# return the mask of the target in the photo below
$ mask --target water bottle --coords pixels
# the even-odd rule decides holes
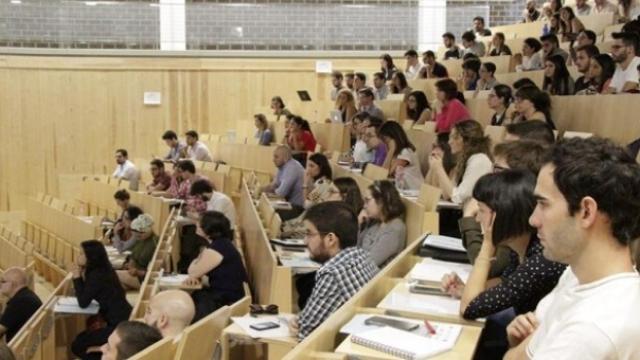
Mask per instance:
[[[549,34],[549,28],[547,23],[545,23],[543,27],[543,36]]]

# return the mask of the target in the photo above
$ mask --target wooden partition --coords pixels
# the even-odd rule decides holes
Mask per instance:
[[[264,173],[275,175],[276,168],[273,162],[273,155],[274,147],[246,144],[237,144],[219,143],[215,152],[215,160],[220,160],[233,167],[253,170]]]
[[[524,78],[528,78],[532,80],[538,87],[542,87],[543,82],[544,78],[544,70],[538,70],[536,71],[514,72],[502,74],[496,74],[496,78],[499,83],[508,85],[512,87],[514,82],[520,79]]]

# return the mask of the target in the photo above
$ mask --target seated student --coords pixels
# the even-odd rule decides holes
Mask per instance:
[[[448,60],[449,58],[458,59],[462,57],[462,51],[455,43],[456,39],[452,32],[447,32],[442,35],[443,40],[443,44],[446,50],[444,54],[444,60]]]
[[[128,154],[127,150],[123,149],[118,149],[115,153],[115,157],[117,165],[116,169],[112,174],[112,178],[126,180],[130,182],[130,189],[136,191],[138,190],[139,181],[140,177],[140,173],[136,166],[128,158]]]
[[[475,35],[477,37],[482,37],[489,36],[492,34],[490,29],[485,28],[485,22],[484,18],[480,16],[476,16],[473,20],[473,27],[471,30]]]
[[[397,67],[394,64],[392,57],[388,54],[384,54],[380,56],[380,66],[381,64],[380,72],[383,74],[383,78],[385,82],[391,80],[392,76],[394,73],[399,71]]]
[[[199,134],[194,130],[190,130],[185,133],[187,146],[187,158],[194,161],[202,161],[209,162],[214,161],[207,146],[203,143],[199,141]]]
[[[495,111],[495,112],[491,119],[490,125],[495,126],[500,126],[505,124],[510,121],[507,115],[508,109],[511,103],[512,99],[512,94],[511,89],[508,85],[498,84],[493,87],[493,88],[489,94],[487,101],[490,108]]]
[[[123,218],[127,209],[130,205],[130,196],[129,192],[125,189],[119,189],[121,190],[117,190],[114,194],[114,199],[116,203],[116,204],[122,211],[119,217],[115,220],[114,225],[115,226],[118,222],[122,221]]]
[[[524,86],[515,91],[514,100],[516,112],[513,122],[515,123],[524,121],[539,120],[546,122],[552,129],[555,129],[555,125],[551,117],[551,99],[549,94],[533,86]]]
[[[353,161],[358,164],[367,163],[373,161],[373,154],[367,150],[367,145],[365,139],[365,134],[366,128],[369,124],[369,119],[373,116],[366,112],[360,112],[353,118],[352,127],[352,131],[355,138],[355,142],[352,151]]]
[[[393,183],[386,181],[376,181],[365,190],[364,199],[364,207],[358,217],[360,229],[358,236],[358,246],[367,251],[377,266],[381,268],[385,265],[404,249],[406,242],[406,226],[404,222],[404,217],[406,210],[399,194]]]
[[[269,124],[264,114],[255,114],[254,117],[254,123],[256,128],[256,132],[253,138],[257,139],[258,145],[269,146],[273,141],[273,134],[269,128]]]
[[[577,16],[585,16],[590,15],[591,11],[591,7],[587,2],[587,0],[576,0],[575,8],[575,12]]]
[[[535,311],[518,316],[506,329],[511,347],[504,359],[640,359],[640,349],[637,345],[637,339],[640,334],[640,323],[631,319],[637,319],[640,300],[640,275],[635,270],[629,254],[629,243],[640,236],[640,225],[636,217],[640,210],[640,167],[623,148],[608,140],[597,138],[582,139],[572,138],[561,142],[553,149],[549,160],[540,172],[535,190],[537,205],[529,221],[536,230],[543,246],[545,258],[569,265],[552,292],[540,301]]]
[[[188,269],[188,279],[184,282],[189,285],[199,284],[205,274],[208,278],[209,286],[191,293],[196,307],[196,314],[193,320],[194,323],[212,313],[219,308],[226,305],[230,305],[239,300],[245,295],[243,283],[247,281],[247,275],[240,254],[233,244],[234,233],[231,229],[229,220],[222,213],[215,211],[207,211],[202,216],[195,232],[202,238],[203,242],[199,256],[192,261]]]
[[[191,214],[193,219],[198,220],[201,214],[205,211],[217,211],[223,213],[230,221],[232,229],[235,229],[236,219],[236,212],[234,203],[225,193],[216,190],[213,184],[207,179],[199,179],[192,184],[190,191],[190,195],[194,197],[198,197],[206,204],[206,208],[199,212],[194,214]]]
[[[406,67],[403,75],[406,79],[411,80],[416,79],[422,67],[418,58],[418,53],[412,49],[405,52],[404,56],[406,60]],[[401,72],[397,72],[393,74],[400,73]]]
[[[353,91],[353,86],[354,78],[355,76],[353,72],[349,72],[345,74],[344,75],[346,88],[351,91]]]
[[[353,93],[347,89],[343,89],[338,92],[337,97],[335,101],[335,108],[333,109],[340,111],[341,117],[343,123],[350,123],[357,112],[355,100]]]
[[[539,120],[531,120],[523,122],[510,124],[506,125],[506,133],[504,141],[528,140],[537,141],[547,145],[551,145],[555,143],[555,136],[553,131],[549,125],[543,121]]]
[[[431,121],[431,115],[432,115],[430,106],[426,96],[423,91],[414,91],[409,94],[407,99],[406,106],[406,110],[408,118],[413,121],[417,124],[423,124],[427,121]]]
[[[292,205],[296,211],[296,214],[288,218],[293,218],[302,212],[304,204],[304,194],[303,189],[305,168],[297,161],[292,158],[291,150],[288,147],[280,145],[274,151],[273,161],[278,170],[276,176],[271,184],[262,187],[262,191],[275,194],[282,197]]]
[[[271,102],[270,106],[273,111],[273,113],[276,117],[276,121],[279,121],[281,118],[291,114],[289,110],[287,110],[282,98],[279,96],[274,96],[271,100]],[[351,74],[351,80],[353,83],[353,74]]]
[[[112,245],[121,253],[129,250],[135,245],[137,238],[134,234],[131,228],[131,222],[135,220],[139,215],[143,214],[143,210],[136,206],[128,206],[123,213],[121,220],[118,221],[114,227],[113,235],[111,239]]]
[[[413,90],[408,84],[407,79],[403,73],[397,71],[392,78],[390,90],[392,94],[404,94],[406,98]]]
[[[542,90],[547,92],[551,95],[574,95],[574,81],[569,72],[566,66],[565,61],[560,55],[555,55],[546,58],[545,61],[544,80]]]
[[[525,78],[521,78],[513,82],[513,90],[516,91],[525,86],[529,86],[538,87],[530,78],[524,77]]]
[[[526,7],[524,11],[523,12],[523,17],[522,22],[525,23],[533,22],[538,21],[541,15],[540,11],[537,10],[537,4],[536,0],[527,0],[526,3]]]
[[[0,360],[14,360],[16,359],[12,351],[7,345],[6,343],[2,342],[0,342]]]
[[[386,83],[385,76],[383,72],[376,72],[373,76],[373,81],[374,87],[373,89],[375,93],[375,100],[385,100],[390,92],[391,91]]]
[[[161,340],[163,335],[155,328],[141,322],[135,321],[124,321],[117,326],[106,342],[100,349],[103,353],[102,360],[115,360],[128,359],[152,345]]]
[[[479,72],[479,77],[478,81],[476,85],[476,90],[480,91],[485,90],[490,90],[499,83],[498,82],[494,75],[496,70],[495,64],[490,62],[486,62],[481,65]]]
[[[578,33],[585,30],[585,26],[576,16],[573,10],[570,6],[564,6],[560,11],[560,25],[562,37],[563,42],[571,41],[575,41],[577,37]]]
[[[374,102],[375,97],[373,91],[369,88],[364,88],[358,92],[358,101],[359,105],[358,110],[360,112],[365,112],[372,116],[378,117],[380,118],[384,118],[384,114],[382,110],[375,105]],[[394,76],[403,73],[397,72]]]
[[[339,92],[344,89],[343,82],[344,77],[341,71],[333,71],[331,81],[332,79],[332,89],[330,95],[330,97],[332,101],[336,101],[338,96]]]
[[[615,70],[615,63],[611,57],[607,54],[600,54],[594,56],[591,60],[588,75],[589,75],[589,79],[586,85],[586,88],[576,94],[579,95],[604,94],[609,87]]]
[[[99,305],[99,314],[102,319],[90,319],[88,329],[78,334],[71,345],[71,349],[74,355],[84,359],[99,359],[101,355],[95,348],[105,344],[109,336],[119,323],[128,319],[132,309],[126,298],[125,294],[117,275],[109,261],[106,251],[102,243],[96,240],[89,240],[81,243],[81,250],[72,270],[75,293],[80,308],[87,308],[94,299]]]
[[[541,43],[535,38],[526,38],[523,43],[522,52],[522,57],[516,57],[516,62],[520,62],[516,67],[516,71],[529,71],[540,70],[544,68],[541,51],[542,47]]]
[[[416,152],[415,146],[411,143],[402,127],[397,122],[387,121],[380,127],[379,134],[380,138],[384,142],[392,156],[389,171],[389,176],[394,177],[398,186],[404,189],[413,190],[418,190],[423,182],[423,177],[420,162]]]
[[[420,73],[420,78],[444,78],[448,77],[448,72],[446,67],[440,63],[436,61],[436,56],[434,52],[430,50],[423,53],[423,59],[424,65]]]
[[[492,49],[489,54],[490,56],[513,55],[510,49],[505,43],[505,36],[503,32],[498,32],[493,35],[491,46],[492,44]]]
[[[638,66],[640,66],[640,57],[636,55],[639,40],[637,33],[624,32],[612,33],[614,41],[612,48],[611,55],[617,66],[609,87],[606,93],[622,93],[634,90],[638,90],[639,78]]]
[[[0,339],[4,338],[8,344],[43,303],[38,297],[32,290],[27,287],[28,280],[28,276],[24,269],[16,267],[12,267],[5,270],[0,276],[0,293],[7,299],[8,299],[0,316]]]
[[[568,52],[560,48],[558,37],[553,33],[549,33],[551,34],[544,35],[540,37],[540,41],[542,45],[542,55],[543,59],[556,55],[561,55],[566,63],[569,56]]]
[[[354,95],[357,95],[359,90],[363,89],[367,87],[366,82],[366,74],[365,74],[361,72],[357,72],[354,74],[353,91]]]
[[[360,290],[367,283],[376,275],[379,269],[364,250],[356,246],[358,224],[357,217],[351,207],[341,202],[332,201],[318,204],[307,210],[305,217],[306,234],[305,239],[309,253],[312,259],[323,265],[317,272],[314,287],[306,305],[295,319],[290,322],[290,329],[301,341],[306,337]]]
[[[153,296],[149,302],[148,309],[143,317],[146,324],[158,329],[164,338],[175,338],[177,341],[184,329],[190,325],[195,315],[195,306],[189,293],[181,290],[168,290],[157,293]]]
[[[574,93],[578,93],[588,88],[590,79],[589,72],[591,62],[593,57],[599,54],[599,49],[594,45],[586,45],[575,48],[575,58],[573,61],[579,73],[584,74],[575,80],[574,89]]]
[[[154,222],[152,217],[147,214],[142,214],[131,222],[131,229],[136,239],[135,243],[130,249],[131,253],[128,258],[124,266],[124,270],[117,270],[116,273],[120,282],[126,290],[130,290],[139,289],[144,279],[148,265],[152,258],[158,243],[158,237],[154,232],[152,228]]]
[[[462,80],[463,89],[466,91],[473,90],[477,90],[477,84],[479,80],[479,75],[481,64],[480,59],[473,57],[466,60],[462,63],[462,67],[463,71]]]
[[[321,199],[325,197],[324,193],[328,193],[331,191],[332,177],[332,169],[326,156],[320,153],[314,153],[308,159],[304,179],[303,191],[305,199],[303,207],[308,208],[318,203]]]
[[[315,151],[316,143],[315,138],[312,133],[308,122],[299,116],[294,116],[290,124],[290,131],[288,143],[292,150],[296,152],[311,152]]]
[[[180,159],[186,157],[186,144],[178,140],[178,136],[173,130],[168,130],[162,135],[162,139],[170,149],[169,153],[162,159],[175,163]]]
[[[467,31],[462,34],[462,43],[464,47],[463,55],[468,54],[473,54],[479,57],[483,57],[485,54],[485,46],[483,42],[476,41],[476,36],[473,31]]]
[[[162,195],[171,198],[184,201],[188,204],[185,208],[189,211],[202,211],[206,206],[206,204],[198,198],[190,195],[190,190],[192,183],[202,178],[200,175],[196,174],[196,169],[194,163],[190,160],[180,160],[176,165],[172,179],[171,185],[166,193],[154,193],[154,195]]]
[[[470,119],[470,115],[468,110],[464,104],[459,98],[460,94],[455,81],[448,79],[443,79],[436,82],[436,96],[441,105],[435,116],[436,126],[436,132],[440,134],[448,134],[455,123],[464,120]]]
[[[152,182],[147,185],[146,189],[148,193],[152,193],[158,191],[166,191],[170,187],[171,183],[171,176],[165,170],[164,162],[158,159],[153,159],[150,164],[150,171],[153,178]]]
[[[373,117],[369,117],[369,121],[364,124],[365,128],[363,138],[367,146],[367,151],[373,155],[371,163],[377,166],[388,168],[390,164],[390,158],[386,155],[388,154],[387,145],[379,138],[379,130],[383,123],[381,119]],[[388,157],[389,161],[386,161]]]
[[[451,179],[444,168],[443,157],[440,153],[433,151],[429,159],[430,168],[425,178],[428,184],[439,187],[442,191],[443,198],[458,204],[464,205],[471,197],[474,186],[479,178],[492,171],[492,163],[490,149],[490,139],[484,133],[482,125],[474,120],[466,120],[456,124],[451,132],[448,143],[451,148],[452,154],[456,155],[458,159],[455,170],[455,178]]]

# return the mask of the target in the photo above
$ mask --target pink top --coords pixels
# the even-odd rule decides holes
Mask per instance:
[[[470,119],[471,117],[465,105],[457,99],[451,99],[446,105],[442,107],[440,112],[436,114],[436,133],[446,133],[450,132],[453,125],[460,121]]]

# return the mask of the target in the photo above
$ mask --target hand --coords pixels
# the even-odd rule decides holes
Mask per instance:
[[[124,225],[122,221],[118,221],[115,225],[114,227],[114,231],[121,231],[124,227]]]
[[[437,154],[432,153],[429,158],[429,167],[435,170],[438,169],[443,168],[443,159],[440,155],[436,153]]]
[[[461,298],[464,290],[465,284],[455,272],[444,275],[441,282],[442,289],[444,292],[457,299]]]
[[[434,145],[432,150],[430,154],[431,156],[435,156],[444,157],[444,150],[438,145]]]
[[[519,344],[535,331],[539,324],[534,313],[530,312],[522,315],[517,316],[507,327],[507,331],[508,341],[511,347],[517,346]]]
[[[291,333],[294,337],[298,335],[299,329],[298,317],[296,316],[292,318],[291,318],[288,323],[288,326]]]
[[[485,255],[492,257],[495,253],[496,250],[492,240],[493,234],[492,229],[495,221],[496,213],[492,211],[491,216],[488,223],[482,224],[481,222],[481,226],[483,234],[483,240],[482,247],[485,252]]]
[[[130,276],[137,277],[138,275],[138,271],[136,267],[131,264],[130,264],[127,269],[128,272]]]
[[[477,215],[478,211],[478,205],[477,201],[473,198],[471,198],[466,204],[464,207],[463,212],[463,217],[474,217]]]
[[[190,286],[196,286],[200,284],[200,280],[189,276],[188,278],[183,281],[183,285]]]
[[[367,215],[366,210],[362,209],[359,215],[358,216],[358,224],[361,224],[367,221],[368,220],[368,216]]]
[[[82,275],[83,268],[80,266],[76,263],[75,262],[72,266],[72,275],[74,279],[80,278]]]

